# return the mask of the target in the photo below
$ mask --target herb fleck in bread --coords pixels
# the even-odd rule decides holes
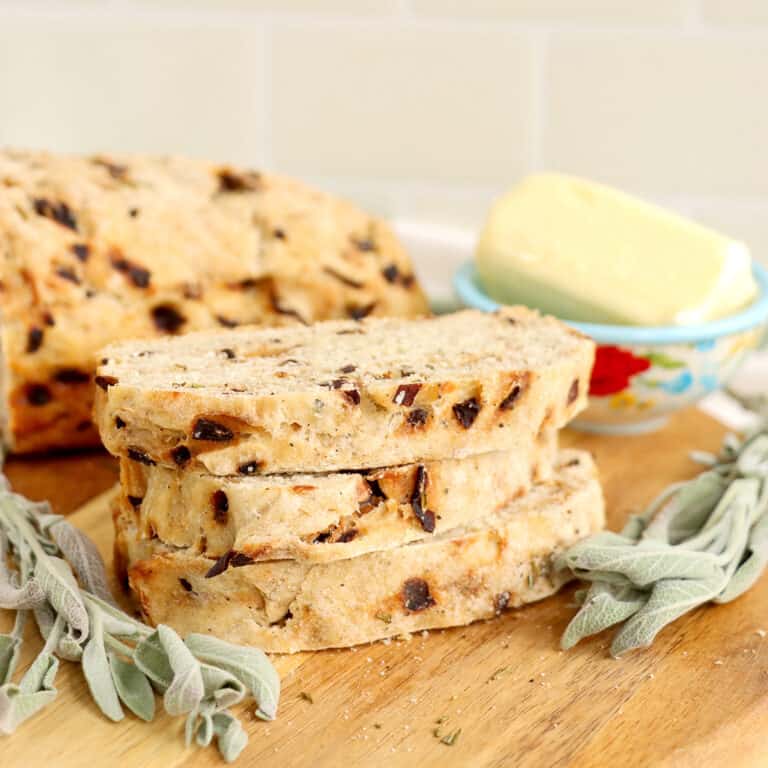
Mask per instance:
[[[414,277],[410,261],[387,226],[353,206],[288,179],[188,159],[135,156],[70,157],[36,152],[0,152],[0,303],[5,442],[15,451],[25,452],[98,443],[91,419],[93,378],[98,349],[111,341],[246,324],[274,325],[368,315],[414,316],[427,313],[427,303]]]
[[[230,477],[147,465],[126,459],[121,460],[122,501],[134,511],[137,532],[148,539],[155,535],[165,543],[217,558],[233,550],[255,560],[296,559],[320,562],[354,557],[366,552],[396,547],[413,540],[434,538],[445,531],[490,514],[526,492],[533,483],[550,479],[557,450],[555,433],[551,431],[521,452],[496,452],[452,460],[436,461],[358,472]]]
[[[116,560],[124,570],[144,615],[152,623],[167,623],[180,632],[209,632],[232,642],[256,645],[269,652],[288,652],[354,645],[418,630],[461,625],[500,614],[502,610],[549,596],[558,589],[565,577],[551,572],[552,555],[602,527],[605,507],[593,463],[586,452],[563,451],[554,482],[536,484],[529,493],[488,517],[426,540],[345,560],[317,564],[288,560],[253,563],[241,553],[233,552],[217,575],[208,577],[213,561],[192,550],[174,548],[158,540],[138,537],[133,512],[118,500],[116,506]]]
[[[523,308],[509,308],[494,314],[470,311],[420,320],[372,318],[359,322],[332,322],[303,327],[193,334],[177,339],[125,343],[107,348],[97,379],[96,415],[101,435],[108,451],[141,463],[201,469],[213,474],[309,472],[372,468],[464,456],[500,450],[526,450],[533,436],[563,426],[585,406],[594,350],[593,342],[555,319]]]

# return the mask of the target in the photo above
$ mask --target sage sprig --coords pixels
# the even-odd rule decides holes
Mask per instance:
[[[654,500],[641,515],[632,516],[620,533],[602,532],[578,543],[555,558],[557,569],[569,569],[574,575],[591,583],[589,588],[577,591],[576,598],[581,606],[561,637],[562,648],[569,649],[583,638],[620,624],[609,649],[613,657],[651,644],[659,631],[682,615],[707,602],[724,603],[739,597],[755,583],[768,563],[768,420],[743,438],[728,434],[718,455],[696,451],[691,456],[708,469],[690,481],[671,485]]]
[[[106,717],[116,722],[125,718],[125,708],[144,721],[153,720],[157,694],[161,695],[167,713],[186,716],[186,742],[208,747],[215,737],[220,753],[228,763],[238,758],[249,738],[230,708],[250,698],[257,702],[256,716],[271,721],[276,715],[280,689],[279,677],[266,656],[259,649],[238,647],[209,636],[193,634],[183,640],[172,628],[162,625],[153,629],[120,610],[109,591],[104,564],[92,540],[44,504],[33,502],[11,491],[4,476],[0,473],[0,608],[16,611],[13,629],[9,634],[0,634],[0,733],[7,735],[54,700],[59,658],[80,663],[92,697]],[[13,680],[19,658],[25,624],[34,620],[44,641],[44,647],[16,685]]]

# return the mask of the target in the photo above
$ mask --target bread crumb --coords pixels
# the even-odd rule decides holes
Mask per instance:
[[[761,638],[765,638],[768,633],[765,629],[757,629],[755,632],[756,636],[757,635]]]
[[[714,664],[720,666],[718,665],[723,665],[724,663],[722,660],[718,659],[714,661]]]

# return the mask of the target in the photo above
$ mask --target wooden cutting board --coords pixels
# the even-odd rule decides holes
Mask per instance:
[[[702,608],[665,629],[652,648],[615,661],[607,655],[608,635],[586,641],[567,653],[559,651],[558,640],[574,610],[571,589],[541,603],[472,626],[347,650],[274,657],[284,683],[278,721],[264,724],[242,709],[251,740],[238,765],[331,768],[342,766],[420,766],[526,767],[685,766],[768,766],[768,636],[768,576],[749,593],[730,605]],[[2,768],[68,767],[89,765],[131,768],[222,765],[216,749],[184,749],[181,720],[162,716],[149,726],[129,716],[119,725],[104,720],[90,700],[78,666],[64,663],[57,683],[60,693],[55,703],[0,745]],[[724,428],[695,410],[678,415],[664,431],[645,436],[618,438],[565,434],[562,442],[590,449],[597,458],[607,495],[610,528],[619,528],[627,514],[642,507],[667,483],[691,476],[698,469],[686,456],[690,448],[717,448]],[[7,470],[16,489],[35,498],[50,498],[57,512],[68,513],[116,482],[113,460],[97,453],[46,460],[12,461]],[[111,525],[101,499],[73,513],[72,520],[94,537],[107,559],[111,553]],[[440,735],[462,728],[454,746],[444,745],[433,733],[438,726]],[[40,646],[33,630],[28,631],[30,652]],[[0,611],[0,628],[9,626],[9,614]]]

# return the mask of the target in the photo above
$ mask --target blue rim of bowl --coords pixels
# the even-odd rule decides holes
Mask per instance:
[[[759,289],[759,295],[755,301],[742,311],[724,318],[692,326],[648,326],[644,327],[564,321],[570,325],[600,343],[659,344],[693,343],[741,332],[763,325],[768,319],[768,270],[760,264],[753,263],[752,270]],[[501,305],[489,297],[481,287],[474,262],[469,261],[460,267],[454,277],[454,287],[459,298],[468,306],[490,312],[499,309]]]

